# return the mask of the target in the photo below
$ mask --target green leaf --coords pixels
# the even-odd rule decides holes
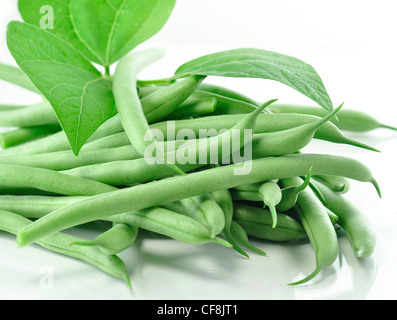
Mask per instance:
[[[19,11],[22,17],[25,22],[41,28],[45,27],[47,31],[51,32],[63,39],[75,48],[89,60],[97,63],[101,63],[98,60],[79,39],[76,34],[70,18],[70,12],[69,8],[70,4],[70,0],[19,0],[18,5]],[[51,19],[51,13],[53,13],[53,25],[46,19]],[[52,8],[53,12],[48,11],[48,8]]]
[[[321,79],[313,67],[298,59],[277,53],[258,49],[253,49],[247,48],[221,52],[205,56],[191,61],[181,66],[176,72],[176,77],[184,77],[188,75],[223,76],[224,77],[259,78],[272,80],[280,82],[294,89],[308,97],[330,112],[334,107]]]
[[[43,30],[35,26],[15,21],[9,24],[7,32],[7,41],[9,50],[20,67],[28,76],[34,84],[51,104],[63,129],[67,136],[73,151],[77,155],[88,138],[107,120],[116,114],[116,110],[112,90],[112,83],[103,77],[99,71],[74,48],[52,33]]]
[[[164,25],[170,16],[176,1],[176,0],[71,0],[71,17],[75,31],[79,38],[96,57],[100,64],[107,67],[119,60],[140,44],[148,39],[161,30]]]

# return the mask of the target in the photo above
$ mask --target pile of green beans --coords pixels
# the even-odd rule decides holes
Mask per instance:
[[[9,129],[0,135],[0,224],[0,230],[16,235],[16,242],[20,248],[35,243],[49,250],[86,262],[110,275],[122,279],[131,287],[130,276],[120,254],[134,246],[138,238],[154,235],[191,245],[217,244],[248,258],[250,253],[266,255],[263,249],[268,242],[306,244],[312,247],[314,271],[299,281],[291,281],[291,285],[300,285],[312,280],[324,269],[335,263],[339,254],[338,238],[345,233],[357,258],[370,257],[376,249],[376,236],[366,216],[349,202],[347,195],[351,187],[351,180],[372,184],[380,197],[381,191],[369,168],[356,159],[335,155],[302,152],[315,139],[327,143],[343,144],[377,153],[376,148],[350,138],[344,131],[367,132],[377,129],[394,129],[361,112],[345,109],[341,106],[330,113],[318,108],[277,104],[275,99],[263,104],[239,92],[205,82],[205,76],[194,76],[168,83],[137,81],[139,72],[158,57],[154,55],[128,56],[121,61],[114,75],[114,92],[118,114],[100,127],[90,138],[77,157],[73,153],[50,105],[45,102],[32,106],[0,105],[0,127]],[[196,151],[195,160],[205,158],[207,163],[149,163],[144,156],[148,143],[144,138],[147,131],[154,129],[163,134],[163,140],[151,139],[168,153],[185,145],[185,152]],[[66,235],[61,231],[99,222],[101,226],[95,239],[82,239]],[[37,93],[17,68],[0,65],[0,70],[9,72],[3,79]],[[250,140],[231,147],[224,147],[229,140],[223,138],[235,128],[240,132],[231,137],[242,137],[241,130],[251,130],[253,134]],[[176,132],[187,128],[195,134],[190,141],[173,135],[168,131],[171,120]],[[252,149],[252,159],[234,160],[233,155],[243,150],[249,143]],[[217,142],[217,163],[210,163],[207,154]],[[247,165],[251,170],[241,176],[235,173]],[[201,130],[215,130],[205,138],[200,137]],[[209,144],[204,148],[199,145],[204,141]]]

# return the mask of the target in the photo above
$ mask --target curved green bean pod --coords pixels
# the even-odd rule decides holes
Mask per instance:
[[[279,242],[292,241],[307,238],[307,235],[301,224],[296,220],[285,214],[278,214],[278,227],[273,229],[273,220],[269,210],[250,206],[244,204],[236,203],[234,211],[234,219],[246,232],[250,236],[260,239]]]
[[[337,259],[339,252],[339,245],[335,229],[325,208],[310,189],[306,189],[300,193],[294,209],[298,215],[313,247],[315,251],[316,259],[316,268],[310,275],[299,281],[295,282],[289,285],[297,285],[305,283],[311,280],[325,268],[333,264]],[[289,180],[286,186],[294,186],[298,187],[304,181],[300,178],[294,178]]]
[[[43,102],[34,106],[26,108],[19,108],[14,110],[8,111],[2,111],[0,114],[0,127],[27,127],[44,125],[49,124],[59,124],[56,116],[51,106],[48,102]]]
[[[224,214],[225,220],[225,225],[223,230],[221,234],[225,237],[226,240],[232,245],[234,250],[244,256],[249,258],[248,254],[243,250],[240,247],[236,242],[231,232],[231,228],[233,217],[233,208],[234,206],[232,197],[230,191],[226,189],[222,190],[211,192],[211,194],[214,199],[222,209]]]
[[[377,237],[368,219],[360,210],[344,197],[341,195],[337,194],[321,183],[316,183],[317,186],[321,191],[327,201],[326,207],[337,215],[338,219],[337,223],[344,229],[348,236],[351,245],[354,252],[357,257],[362,258],[368,257],[372,255],[376,247]]]
[[[40,126],[30,127],[21,128],[10,131],[5,132],[0,134],[0,148],[7,149],[19,145],[48,136],[55,133],[59,132],[61,129],[59,125],[55,124],[56,125],[44,125]]]
[[[282,192],[282,199],[278,205],[277,204],[276,209],[282,212],[286,212],[294,207],[297,201],[299,194],[309,186],[311,179],[311,172],[312,168],[310,168],[309,172],[304,181],[300,186],[291,186],[285,187],[286,184],[290,184],[292,183],[288,183],[288,179],[283,179],[279,181],[280,185],[283,187]]]
[[[124,280],[131,289],[131,284],[124,262],[118,257],[114,255],[111,256],[103,253],[97,248],[91,247],[70,247],[70,243],[77,241],[81,239],[62,233],[56,233],[36,242],[38,245],[51,251],[67,256],[78,259],[92,265],[110,275]],[[16,235],[19,230],[31,224],[31,221],[14,213],[1,210],[0,213],[0,229],[9,233]]]
[[[339,217],[332,211],[326,207],[325,207],[331,222],[334,226],[338,223],[339,219]]]
[[[223,210],[209,193],[189,198],[179,200],[188,213],[190,217],[194,218],[210,230],[211,237],[215,237],[221,233],[225,226],[225,216]]]
[[[139,228],[124,224],[120,223],[115,223],[114,226],[107,231],[100,235],[94,240],[81,240],[73,241],[70,246],[97,247],[105,254],[110,255],[116,255],[124,251],[132,246],[136,239],[138,234]]]
[[[311,180],[309,183],[310,188],[316,196],[322,203],[325,207],[326,203],[326,200],[321,192],[317,187]]]
[[[338,119],[335,118],[330,120],[332,122],[341,130],[356,132],[366,132],[374,130],[380,128],[384,128],[393,130],[397,130],[397,127],[389,126],[381,123],[376,119],[370,115],[360,111],[356,110],[351,110],[347,109],[342,111],[338,114]],[[275,113],[291,113],[306,114],[318,116],[322,117],[327,113],[320,108],[307,106],[287,105],[280,104],[269,107],[270,110]]]
[[[46,235],[78,225],[125,212],[137,211],[148,208],[214,191],[233,188],[241,185],[271,180],[303,176],[313,167],[312,174],[329,174],[343,176],[363,182],[371,182],[380,195],[380,190],[376,181],[367,167],[355,159],[330,155],[304,154],[296,154],[287,156],[259,159],[240,164],[228,165],[180,176],[174,177],[115,191],[90,198],[55,211],[39,220],[19,233],[18,240],[19,246],[23,247]],[[250,165],[251,171],[245,175],[235,175],[235,170],[243,166]]]
[[[0,166],[0,181],[2,187],[21,188],[32,188],[61,195],[76,196],[91,196],[117,190],[117,189],[111,186],[94,181],[78,177],[75,177],[64,174],[58,172],[45,169],[28,167],[15,165],[4,164]]]
[[[18,86],[22,88],[26,89],[35,93],[41,94],[40,92],[34,85],[29,78],[20,68],[13,66],[0,63],[0,79]]]
[[[277,225],[277,213],[276,206],[281,202],[282,198],[282,192],[278,184],[272,181],[268,181],[261,185],[258,191],[261,196],[262,200],[264,204],[264,208],[269,207],[269,209],[271,213],[273,221],[273,227],[274,229]]]
[[[258,248],[252,245],[246,232],[243,227],[236,222],[237,221],[232,221],[231,226],[231,234],[235,242],[240,245],[254,252],[264,256],[268,255],[265,252]]]
[[[201,76],[192,76],[176,82],[168,86],[161,88],[148,96],[142,99],[142,108],[149,123],[153,123],[166,118],[173,114],[192,94],[197,87],[206,77]],[[185,106],[182,108],[189,107],[189,105]],[[162,103],[158,104],[160,100]]]
[[[122,125],[134,149],[142,156],[143,156],[147,147],[154,139],[147,139],[145,142],[145,135],[151,131],[137,90],[137,75],[146,67],[162,57],[165,53],[161,50],[146,50],[144,51],[130,54],[121,59],[118,63],[113,80],[113,89],[115,101]]]
[[[315,176],[314,179],[319,181],[326,185],[335,192],[342,193],[347,193],[350,189],[350,181],[344,177],[332,176],[321,175],[319,176]]]

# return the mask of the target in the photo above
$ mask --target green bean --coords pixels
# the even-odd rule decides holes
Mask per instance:
[[[60,132],[45,138],[30,142],[26,144],[8,149],[1,152],[0,157],[5,156],[17,156],[46,153],[61,151],[66,151],[70,150],[70,145],[66,136],[64,132],[62,131]],[[92,141],[114,134],[118,133],[123,131],[120,121],[119,117],[117,115],[107,121],[87,140],[87,144]],[[85,147],[84,145],[82,151]]]
[[[5,111],[12,111],[14,110],[26,108],[28,106],[16,105],[6,105],[0,104],[0,112]]]
[[[272,181],[268,181],[268,182],[263,183],[260,187],[258,191],[261,196],[262,200],[264,204],[264,208],[269,207],[269,209],[271,213],[273,221],[273,227],[274,229],[277,225],[277,213],[276,206],[281,202],[282,196],[282,192],[278,184]]]
[[[326,205],[326,200],[321,192],[317,187],[311,180],[309,183],[310,188],[312,191],[324,206]]]
[[[198,90],[201,91],[209,92],[214,94],[232,99],[242,101],[251,104],[255,106],[259,106],[257,102],[249,97],[245,95],[230,89],[218,85],[206,83],[204,83],[199,85]]]
[[[249,236],[265,240],[281,242],[297,240],[307,238],[307,234],[300,223],[286,214],[278,214],[278,228],[273,228],[273,220],[269,210],[238,203],[236,202],[234,212],[234,219],[246,232]]]
[[[327,208],[337,215],[338,219],[337,223],[342,227],[348,236],[351,245],[356,256],[360,258],[368,257],[372,255],[376,247],[376,235],[367,217],[359,209],[343,196],[335,193],[326,186],[321,183],[315,183],[324,195],[327,201]]]
[[[189,198],[179,200],[188,213],[190,217],[194,218],[203,225],[209,229],[211,237],[214,237],[220,234],[223,230],[225,226],[225,217],[224,213],[222,209],[208,192],[202,195],[196,196]]]
[[[167,117],[164,118],[164,120],[173,120],[184,119],[192,117],[196,117],[211,114],[215,112],[217,104],[217,100],[214,98],[207,99],[189,99]]]
[[[216,115],[238,115],[250,113],[254,111],[258,107],[257,103],[254,104],[240,100],[231,98],[220,94],[213,93],[208,91],[197,90],[192,94],[192,98],[200,99],[204,99],[215,98],[217,101],[217,107],[213,114]],[[265,108],[262,112],[267,113]]]
[[[380,189],[376,181],[367,167],[355,159],[330,155],[305,154],[292,155],[248,161],[242,164],[227,165],[181,176],[174,177],[146,184],[139,185],[96,196],[57,210],[39,220],[19,233],[18,240],[19,246],[23,247],[46,235],[77,225],[122,213],[140,210],[214,191],[233,188],[241,185],[271,180],[303,176],[313,167],[312,174],[317,175],[328,174],[342,176],[355,180],[365,182],[371,182],[380,196]],[[241,169],[243,165],[252,168],[247,175],[235,175],[235,169]]]
[[[232,190],[247,192],[253,192],[258,193],[260,186],[261,188],[262,183],[258,183],[254,184],[249,184],[238,186]],[[274,182],[277,182],[275,179]],[[262,200],[257,200],[260,201]]]
[[[145,140],[145,136],[150,130],[138,93],[136,89],[137,85],[137,81],[136,77],[145,67],[159,59],[164,55],[162,51],[152,50],[154,51],[145,51],[128,55],[119,61],[114,75],[113,84],[113,90],[117,108],[124,130],[135,150],[136,150],[142,157],[149,143]],[[150,139],[152,143],[154,141]]]
[[[182,205],[181,201],[176,201],[172,202],[160,205],[159,207],[166,209],[173,212],[181,214],[187,216],[189,216],[189,212],[187,212],[186,208]]]
[[[163,88],[161,88],[143,99],[142,100],[142,108],[149,123],[153,123],[166,118],[173,114],[192,94],[197,87],[206,77],[201,76],[193,76],[181,80]],[[160,100],[164,103],[159,104]],[[188,107],[187,105],[182,107]]]
[[[337,259],[339,252],[339,246],[337,236],[328,214],[322,203],[321,203],[310,189],[306,189],[300,193],[294,209],[298,215],[313,247],[315,251],[316,261],[316,268],[310,275],[299,281],[293,283],[290,285],[297,285],[305,283],[311,280],[325,268],[333,264]],[[293,178],[285,186],[300,186],[303,181],[301,178]]]
[[[97,181],[103,183],[114,186],[125,186],[148,182],[170,177],[175,175],[175,171],[166,165],[158,164],[148,164],[144,158],[121,161],[115,161],[85,166],[63,171],[60,172],[70,175]],[[194,165],[187,164],[179,167],[186,173],[203,166],[202,164]]]
[[[0,63],[0,80],[3,80],[18,86],[22,88],[26,89],[35,93],[39,93],[40,95],[40,91],[38,90],[27,76],[20,68]]]
[[[311,172],[312,168],[311,167],[308,174],[305,178],[304,182],[299,186],[294,186],[284,187],[286,181],[288,184],[288,179],[283,179],[279,182],[282,187],[283,187],[282,192],[282,199],[278,205],[277,204],[276,209],[282,211],[280,212],[284,212],[288,211],[294,207],[297,201],[299,194],[309,186],[311,179]]]
[[[253,142],[253,148],[256,157],[261,157],[281,155],[290,154],[299,151],[310,143],[313,139],[317,131],[334,115],[342,108],[343,104],[324,118],[312,123],[302,125],[295,128],[285,130],[277,132],[259,134]],[[379,151],[374,148],[370,147],[368,149],[379,152]]]
[[[111,134],[111,135],[100,138],[89,142],[84,145],[82,151],[95,150],[113,148],[125,147],[126,146],[131,145],[127,136],[124,131],[119,133]]]
[[[246,191],[234,190],[235,189],[231,190],[231,193],[233,200],[238,201],[246,201],[259,202],[263,202],[263,200],[261,194],[257,191]]]
[[[38,219],[56,210],[66,206],[73,203],[80,201],[88,198],[83,196],[51,196],[29,195],[2,195],[0,198],[0,210],[11,211],[22,216],[26,218],[33,219]]]
[[[0,126],[5,127],[27,127],[43,125],[50,124],[58,124],[58,120],[51,106],[48,102],[43,102],[34,106],[26,108],[19,108],[14,110],[6,111],[2,111],[0,114]]]
[[[267,254],[265,252],[258,248],[252,245],[244,228],[235,221],[232,221],[231,226],[231,234],[236,243],[247,248],[252,251],[261,255],[262,255],[266,256]]]
[[[211,194],[214,199],[222,209],[224,214],[225,220],[225,225],[223,230],[221,234],[225,237],[226,240],[232,245],[234,250],[244,256],[249,258],[248,254],[242,249],[240,247],[236,242],[233,237],[231,233],[231,228],[233,217],[233,208],[234,206],[232,197],[230,191],[226,189],[222,190],[211,192]]]
[[[50,153],[30,155],[29,157],[18,157],[14,156],[6,157],[0,157],[0,164],[16,164],[31,167],[40,168],[58,171],[67,170],[88,165],[95,164],[105,163],[114,161],[131,160],[137,159],[139,156],[132,146],[124,146],[124,147],[95,150],[83,150],[77,158],[72,151],[62,151]]]
[[[79,196],[90,196],[117,190],[116,188],[94,181],[82,178],[76,177],[45,169],[28,167],[16,165],[4,164],[0,166],[0,179],[2,187],[19,188],[32,188],[62,195]]]
[[[143,157],[147,148],[156,141],[155,137],[150,130],[148,119],[146,117],[137,89],[137,81],[136,76],[148,65],[160,58],[164,53],[159,50],[146,50],[146,51],[130,54],[121,59],[117,66],[114,77],[113,84],[113,90],[117,108],[124,129],[134,149]],[[177,95],[167,101],[161,106],[156,109],[156,114],[160,113],[163,116],[167,116],[189,96],[193,90],[187,91],[184,85],[187,80],[183,80],[180,88],[176,90]],[[158,90],[147,97],[149,100],[154,96],[155,101],[159,101],[159,97],[169,94],[168,88]],[[190,79],[197,85],[206,77],[195,76],[188,79],[187,87],[191,86]],[[183,174],[183,171],[179,170],[178,165],[166,163],[178,173]],[[150,117],[153,110],[148,110],[148,117]],[[166,94],[162,93],[165,89]],[[173,110],[169,109],[173,106]],[[177,82],[176,86],[180,85]]]
[[[138,234],[139,228],[120,223],[115,223],[113,227],[108,230],[100,235],[94,240],[81,240],[73,241],[70,246],[97,247],[105,254],[110,255],[116,255],[123,252],[132,246],[136,239]]]
[[[5,149],[26,143],[27,142],[39,139],[50,135],[58,132],[61,130],[60,126],[55,124],[56,125],[46,125],[31,127],[26,127],[17,129],[10,131],[5,132],[0,134],[0,147]]]
[[[102,253],[98,248],[90,247],[70,247],[69,244],[81,239],[62,233],[56,233],[45,238],[37,242],[37,244],[44,248],[54,252],[80,260],[92,265],[110,275],[121,279],[125,281],[130,288],[131,286],[129,276],[128,276],[124,262],[117,256],[110,256]],[[1,210],[0,213],[0,229],[9,233],[16,235],[18,230],[31,224],[31,221],[14,213]]]
[[[221,238],[217,237],[212,237],[208,229],[199,222],[192,218],[160,207],[155,207],[148,209],[117,215],[110,217],[113,222],[126,224],[137,227],[167,236],[183,243],[198,245],[208,243],[216,243],[230,248],[230,244]]]
[[[322,175],[320,176],[315,176],[314,179],[319,181],[326,185],[331,189],[336,192],[341,193],[347,193],[350,189],[350,181],[347,179],[343,177],[333,176],[328,176]]]
[[[339,218],[334,212],[329,209],[325,207],[325,208],[327,212],[331,222],[334,226],[338,223],[339,219]]]
[[[341,130],[356,132],[366,132],[374,130],[380,128],[385,128],[393,130],[397,130],[397,127],[392,127],[381,123],[376,119],[370,115],[360,111],[356,110],[348,110],[342,110],[338,115],[338,119],[335,118],[330,120],[332,122]],[[289,105],[284,105],[280,104],[269,107],[270,110],[275,113],[291,113],[306,114],[318,116],[324,116],[326,112],[324,109],[316,107],[305,106]]]

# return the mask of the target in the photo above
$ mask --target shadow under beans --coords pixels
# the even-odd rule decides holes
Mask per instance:
[[[147,265],[162,267],[160,269],[170,269],[177,270],[195,277],[203,277],[221,281],[229,277],[235,272],[234,261],[246,258],[234,251],[233,248],[227,248],[215,243],[210,243],[196,246],[180,243],[172,239],[161,239],[161,249],[159,249],[160,242],[154,239],[140,237],[131,249],[123,258],[126,263],[128,273],[134,278],[139,278],[144,277],[144,271]],[[215,272],[207,272],[214,269]],[[169,242],[168,244],[163,241]],[[219,270],[223,272],[217,272]],[[163,252],[158,251],[163,250]]]

